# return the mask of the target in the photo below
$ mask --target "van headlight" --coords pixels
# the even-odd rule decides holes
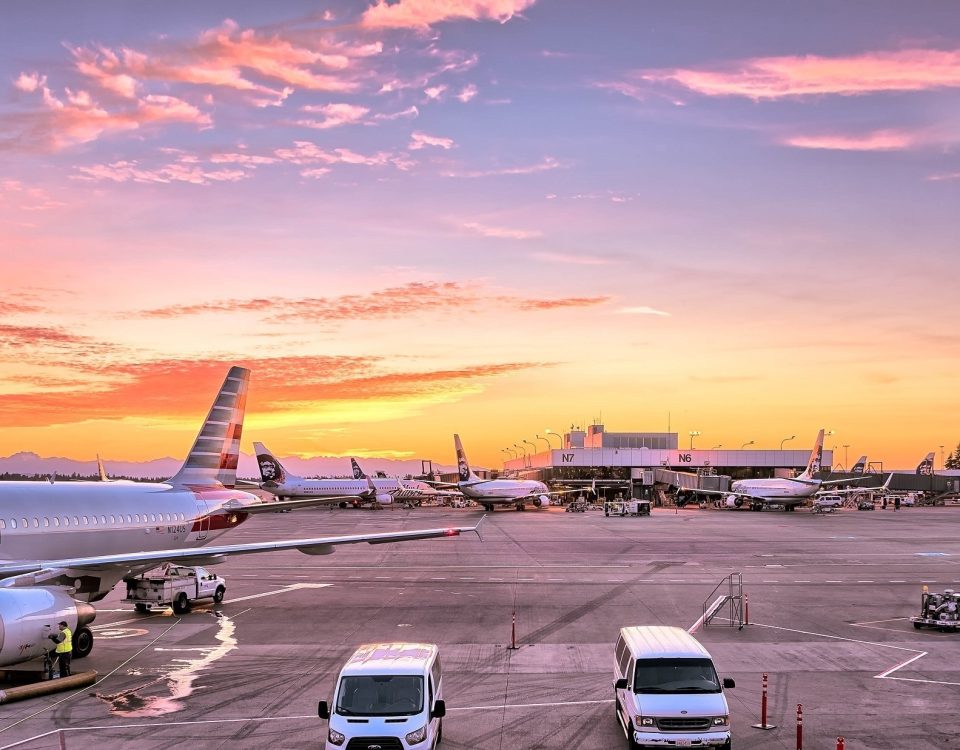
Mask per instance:
[[[642,717],[640,723],[641,726],[653,726],[655,722],[654,718],[650,717]]]
[[[729,724],[729,716],[725,715],[723,716],[719,716],[712,719],[713,726],[725,726]]]
[[[427,731],[427,724],[405,735],[406,742],[410,745],[414,745],[422,742],[426,739]]]
[[[343,744],[345,740],[345,735],[333,729],[331,727],[328,731],[328,741],[334,745],[339,746]]]

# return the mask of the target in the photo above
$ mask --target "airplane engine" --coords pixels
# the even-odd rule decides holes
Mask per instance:
[[[740,508],[743,503],[743,499],[740,495],[730,494],[724,497],[724,503],[725,507],[730,508]]]
[[[394,497],[390,494],[385,493],[381,493],[376,495],[376,501],[381,505],[391,505],[394,501]]]
[[[550,504],[550,500],[549,496],[545,495],[541,495],[536,499],[535,504],[539,507],[548,507]]]
[[[0,588],[0,668],[43,657],[44,653],[54,648],[54,643],[47,636],[57,633],[59,621],[66,621],[73,632],[74,656],[87,656],[92,646],[92,635],[86,625],[95,619],[96,611],[92,605],[77,601],[61,587],[32,587],[18,588]]]

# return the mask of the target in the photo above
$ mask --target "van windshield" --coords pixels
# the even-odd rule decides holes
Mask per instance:
[[[634,683],[634,693],[719,693],[722,689],[714,667],[710,659],[700,658],[666,658],[637,660]]]
[[[342,676],[338,695],[336,713],[348,716],[406,716],[418,714],[423,710],[423,677],[418,675],[368,676]]]

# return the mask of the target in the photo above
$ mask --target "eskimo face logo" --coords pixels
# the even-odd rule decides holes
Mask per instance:
[[[820,471],[822,463],[822,447],[818,447],[818,448],[809,468],[810,473],[813,474]]]
[[[459,477],[461,481],[467,481],[469,478],[469,470],[465,459],[462,454],[458,456],[458,463]]]
[[[917,472],[917,474],[927,476],[932,475],[932,460],[926,459],[919,465]]]
[[[261,476],[264,481],[282,481],[282,473],[277,463],[271,457],[259,457],[259,464]]]
[[[357,462],[352,460],[353,477],[356,479],[362,478],[362,472]]]

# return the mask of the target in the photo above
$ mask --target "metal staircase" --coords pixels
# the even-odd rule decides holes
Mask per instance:
[[[744,623],[743,590],[742,573],[736,571],[720,581],[711,593],[704,600],[702,608],[702,615],[698,620],[687,632],[694,633],[702,626],[708,626],[717,615],[726,607],[728,608],[728,624],[742,630]]]

